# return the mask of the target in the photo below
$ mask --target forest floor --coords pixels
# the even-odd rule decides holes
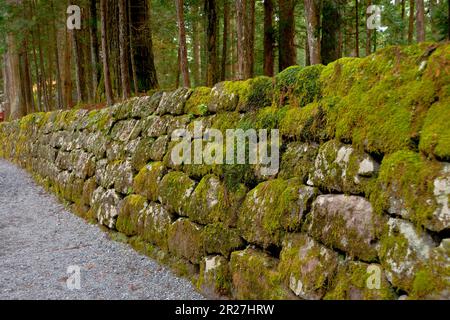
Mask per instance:
[[[178,278],[171,271],[146,257],[140,255],[127,245],[113,241],[95,225],[91,225],[66,210],[64,206],[58,202],[56,198],[37,185],[26,172],[7,162],[0,160],[0,299],[150,299],[154,300],[175,299],[203,299],[188,280]],[[80,288],[76,289],[78,273]]]

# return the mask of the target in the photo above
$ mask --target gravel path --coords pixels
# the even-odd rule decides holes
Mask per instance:
[[[0,299],[153,299],[157,300],[172,299],[203,299],[188,280],[178,278],[166,268],[136,252],[127,245],[111,241],[104,232],[67,211],[53,196],[46,193],[44,189],[36,185],[26,172],[7,162],[0,160]],[[79,266],[81,289],[69,290],[67,284],[67,278],[75,273],[68,273],[69,266]]]

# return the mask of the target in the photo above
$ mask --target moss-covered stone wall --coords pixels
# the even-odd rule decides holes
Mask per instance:
[[[106,228],[115,239],[128,242],[136,249],[174,268],[178,273],[190,277],[202,292],[210,296],[243,299],[348,299],[450,298],[450,207],[450,44],[428,44],[407,47],[390,47],[363,59],[344,58],[327,66],[291,67],[274,78],[261,77],[245,81],[220,83],[213,88],[181,89],[133,99],[107,109],[95,111],[76,110],[34,114],[17,121],[0,124],[0,156],[15,162],[30,171],[40,183],[56,194],[77,214]],[[175,165],[171,159],[171,133],[178,128],[193,129],[193,122],[201,120],[206,127],[220,129],[279,129],[282,137],[280,172],[268,178],[260,175],[258,165]]]

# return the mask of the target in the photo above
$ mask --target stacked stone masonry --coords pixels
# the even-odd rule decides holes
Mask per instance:
[[[450,45],[423,44],[404,48],[391,47],[364,59],[342,59],[327,66],[291,67],[273,79],[263,77],[242,81],[221,83],[212,88],[181,89],[154,93],[95,111],[75,110],[33,114],[16,121],[0,124],[0,156],[15,162],[30,171],[40,183],[53,192],[77,214],[110,230],[114,235],[192,279],[201,291],[211,297],[248,299],[450,299],[450,293],[450,76]],[[204,126],[221,130],[240,128],[279,129],[281,133],[281,163],[278,175],[263,177],[257,165],[175,165],[170,157],[174,143],[171,139],[172,131],[182,128],[193,130],[193,122],[201,120]],[[371,270],[380,270],[377,288],[368,286],[372,274]]]

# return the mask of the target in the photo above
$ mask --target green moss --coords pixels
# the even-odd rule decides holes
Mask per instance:
[[[294,297],[292,296],[283,284],[281,275],[277,271],[277,267],[278,261],[272,257],[258,250],[248,248],[243,251],[237,251],[232,253],[230,263],[230,269],[232,274],[233,286],[232,292],[235,299],[242,300],[269,300],[290,299]]]
[[[195,188],[196,183],[192,180],[183,172],[173,171],[164,176],[159,185],[160,191],[159,200],[160,198],[161,203],[168,207],[172,211],[182,216],[187,216],[188,199],[192,196],[191,195]]]
[[[153,138],[144,138],[139,141],[139,142],[136,147],[135,151],[133,153],[131,160],[131,164],[134,170],[139,171],[146,165],[151,158],[152,152],[152,148],[155,141]]]
[[[396,47],[390,47],[363,59],[351,59],[347,58],[339,60],[326,67],[322,74],[321,79],[324,98],[331,98],[337,103],[328,115],[327,125],[330,131],[336,129],[336,138],[347,141],[352,141],[356,147],[377,154],[386,154],[407,148],[414,149],[419,139],[422,126],[428,110],[436,99],[440,88],[435,82],[424,76],[424,54],[428,51],[429,44],[423,44],[404,48]]]
[[[229,296],[231,292],[232,281],[230,272],[228,262],[224,257],[218,256],[210,256],[203,259],[200,265],[200,275],[197,284],[197,288],[204,294],[210,298],[218,298],[222,297]]]
[[[437,210],[437,205],[434,193],[434,182],[442,170],[442,164],[424,159],[418,154],[411,151],[400,151],[383,159],[378,179],[371,197],[371,201],[376,209],[380,214],[386,211],[399,215],[412,221],[417,225],[424,226],[433,230],[441,230],[443,222],[433,213]]]
[[[282,153],[281,166],[280,171],[278,177],[283,179],[287,179],[295,177],[299,178],[302,182],[306,184],[309,176],[309,174],[314,167],[314,163],[317,156],[320,147],[316,144],[293,142],[287,145],[285,152]]]
[[[299,297],[305,299],[321,299],[327,291],[329,284],[333,278],[338,262],[338,257],[336,253],[317,243],[306,235],[300,234],[294,234],[287,237],[283,242],[283,248],[280,255],[280,262],[278,269],[286,285]]]
[[[189,221],[188,219],[181,218],[171,225],[168,232],[168,249],[175,255],[187,259],[195,264],[199,264],[205,253],[204,243],[202,240],[202,227]]]
[[[372,286],[371,276],[377,276],[369,269],[370,265],[359,262],[347,261],[339,267],[336,277],[331,283],[333,287],[326,295],[323,299],[330,300],[392,300],[397,298],[394,291],[387,280],[380,266],[376,265],[372,265],[374,267],[380,269],[380,288],[369,288],[368,281]]]
[[[208,224],[210,225],[205,226],[202,233],[203,245],[207,254],[220,254],[228,258],[232,251],[240,249],[245,244],[241,238],[237,229],[232,229],[228,227],[221,223]]]
[[[133,188],[136,193],[145,197],[151,201],[157,201],[160,193],[159,190],[159,184],[162,178],[166,172],[166,168],[164,167],[163,163],[159,162],[155,162],[149,164],[140,170],[140,172],[134,177]]]
[[[140,222],[140,216],[143,210],[147,205],[147,199],[139,195],[130,195],[123,200],[120,205],[119,214],[116,225],[117,230],[129,236],[134,236],[138,234],[138,230],[143,228],[143,226],[139,226]]]
[[[248,193],[244,202],[238,218],[238,226],[245,240],[251,243],[255,243],[266,248],[272,245],[280,245],[283,237],[286,231],[296,231],[300,229],[303,217],[309,212],[311,204],[317,194],[317,190],[302,185],[298,179],[285,180],[281,179],[276,179],[270,181],[264,182]]]
[[[194,89],[192,94],[186,103],[185,108],[185,114],[192,114],[196,116],[204,116],[208,111],[207,106],[210,100],[211,94],[211,89],[206,87],[198,87]]]
[[[433,249],[430,255],[430,259],[421,267],[415,275],[412,287],[411,298],[416,299],[448,299],[448,289],[450,285],[450,267],[448,263],[450,255],[450,239],[444,239],[440,246]]]
[[[450,128],[449,124],[450,114],[450,93],[449,96],[432,105],[426,116],[421,136],[419,147],[421,151],[427,154],[433,155],[445,161],[450,161]]]
[[[322,65],[315,65],[303,68],[298,66],[293,66],[286,69],[275,77],[275,86],[274,103],[279,106],[283,106],[288,104],[294,107],[302,107],[319,99],[321,95],[321,89],[319,81],[320,74],[324,68]]]
[[[168,250],[168,234],[172,221],[171,216],[167,210],[160,204],[151,202],[142,212],[140,223],[139,235],[146,241],[156,245],[164,250]]]
[[[211,175],[206,175],[200,182],[195,189],[189,201],[189,205],[187,212],[189,218],[196,222],[203,224],[208,224],[218,222],[222,222],[228,226],[235,226],[237,221],[237,213],[242,203],[248,189],[242,184],[236,185],[233,191],[229,190],[221,180],[217,176]]]

